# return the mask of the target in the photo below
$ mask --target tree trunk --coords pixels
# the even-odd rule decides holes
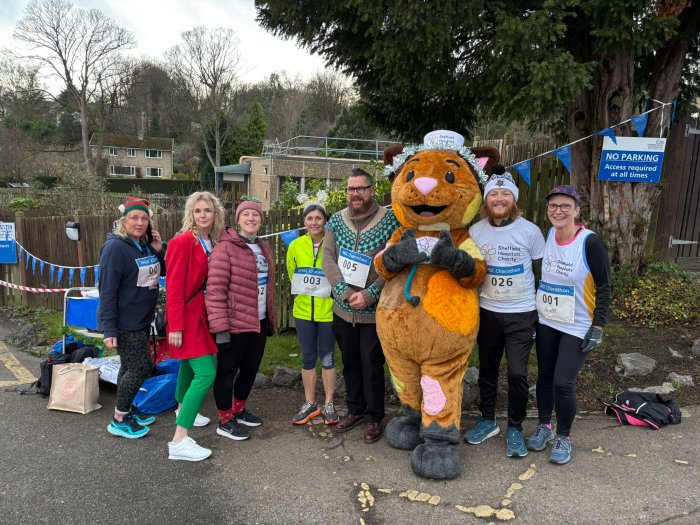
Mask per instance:
[[[88,130],[89,121],[87,107],[87,103],[84,97],[78,97],[78,103],[81,119],[81,133],[85,165],[88,173],[94,174],[92,162],[92,154],[89,144],[89,139]]]

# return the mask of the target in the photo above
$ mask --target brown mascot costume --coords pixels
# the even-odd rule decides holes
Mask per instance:
[[[479,250],[469,236],[467,228],[482,204],[480,184],[485,183],[488,171],[498,160],[498,152],[491,148],[464,148],[462,135],[448,131],[436,131],[426,135],[423,145],[387,150],[384,157],[396,155],[384,171],[393,181],[391,194],[393,211],[401,225],[393,234],[385,249],[375,257],[375,268],[386,281],[377,307],[377,329],[391,373],[394,388],[400,398],[405,415],[392,419],[386,427],[386,440],[395,448],[412,450],[412,470],[419,476],[436,479],[452,479],[460,474],[459,443],[463,379],[479,327],[478,287],[485,277],[486,264]]]

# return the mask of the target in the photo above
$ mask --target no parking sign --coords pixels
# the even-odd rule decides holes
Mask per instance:
[[[658,183],[660,179],[666,141],[664,138],[616,137],[616,143],[607,135],[604,139],[598,179],[606,181]]]
[[[15,223],[10,223],[0,222],[0,264],[16,264],[17,260],[15,236]]]

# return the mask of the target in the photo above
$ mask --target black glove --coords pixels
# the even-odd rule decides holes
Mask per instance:
[[[418,264],[427,261],[428,257],[425,253],[419,250],[415,239],[416,233],[416,229],[407,229],[402,235],[399,242],[388,247],[382,255],[382,259],[384,266],[389,272],[396,273],[400,271],[404,268],[413,264]]]
[[[603,329],[592,326],[588,329],[581,346],[581,351],[584,353],[590,352],[601,344],[602,344],[603,334]]]
[[[449,269],[452,274],[457,278],[463,278],[471,276],[474,273],[475,265],[474,259],[466,252],[455,247],[453,243],[451,234],[449,230],[443,230],[440,234],[440,238],[432,250],[430,257],[430,262],[434,265]]]

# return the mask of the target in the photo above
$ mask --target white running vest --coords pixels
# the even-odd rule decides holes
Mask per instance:
[[[531,260],[542,258],[544,251],[544,239],[538,227],[525,219],[519,218],[509,225],[498,227],[492,226],[486,218],[469,228],[469,233],[485,258],[487,265],[487,274],[480,290],[480,306],[487,310],[502,313],[519,313],[530,312],[536,309],[535,283]]]
[[[558,244],[555,238],[554,228],[550,228],[547,237],[542,267],[542,276],[537,293],[537,309],[540,323],[565,333],[582,339],[592,324],[596,289],[594,280],[587,263],[585,251],[585,239],[595,232],[585,229],[580,232],[570,243],[563,245]]]

